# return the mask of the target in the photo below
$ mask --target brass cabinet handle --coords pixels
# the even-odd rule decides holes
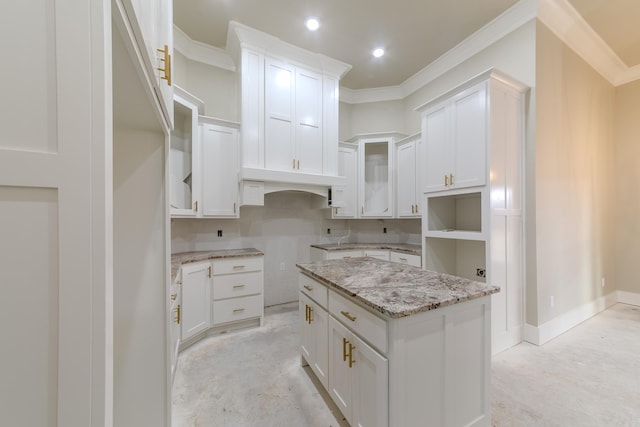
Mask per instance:
[[[182,323],[181,322],[181,306],[179,303],[175,309],[174,309],[176,313],[176,318],[173,320],[178,324]]]
[[[346,338],[343,338],[343,361],[346,361],[347,359],[347,352],[346,347],[349,342]]]
[[[294,158],[293,161],[292,169],[295,169],[296,167],[296,161]]]
[[[407,259],[405,258],[400,257],[399,260],[402,261],[407,262]]]
[[[194,204],[194,208],[195,212],[198,212],[198,201],[196,200]]]
[[[414,213],[419,213],[419,204],[416,204],[416,212]]]
[[[309,310],[308,323],[311,324],[313,320],[312,313],[313,313],[313,309],[310,305],[309,308]]]
[[[364,206],[362,206],[361,210],[361,214],[364,214]]]
[[[235,265],[231,268],[236,269],[245,268],[245,265]]]
[[[166,80],[168,85],[170,86],[172,85],[171,60],[171,56],[169,53],[169,49],[168,45],[164,45],[163,49],[158,48],[157,51],[163,53],[163,57],[159,60],[164,62],[164,68],[157,67],[157,70],[165,74],[159,78]]]
[[[208,268],[208,277],[211,278],[212,276],[212,268],[210,265]]]
[[[177,286],[178,285],[182,285],[182,281],[181,280],[177,280],[179,281],[176,281]]]
[[[449,185],[448,177],[446,174],[444,177],[444,185],[447,186]]]
[[[308,322],[309,316],[309,306],[305,304],[305,322]]]
[[[349,368],[352,368],[353,364],[355,364],[355,360],[353,360],[353,350],[356,348],[350,342],[349,345],[349,351],[348,355],[349,359]]]
[[[312,290],[313,292],[313,287],[306,285],[302,286],[307,290],[311,292]]]
[[[236,211],[236,202],[234,202],[233,207],[233,212],[235,215]]]
[[[170,298],[172,299],[170,300],[176,300],[177,296],[177,293],[173,293],[175,294],[171,294]]]
[[[343,311],[341,311],[341,314],[348,319],[352,321],[356,321],[356,317],[355,316],[351,316],[349,312]]]
[[[449,183],[452,187],[454,184],[454,176],[451,174],[449,174]]]
[[[234,289],[244,288],[246,286],[243,284],[237,284],[239,285],[234,285],[233,288]]]
[[[240,309],[235,309],[234,308],[233,313],[240,313],[244,311],[246,309],[242,308],[238,308]]]
[[[300,167],[300,162],[301,161],[297,160],[297,168],[299,171]]]

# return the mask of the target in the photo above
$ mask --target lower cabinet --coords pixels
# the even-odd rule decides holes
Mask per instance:
[[[211,300],[210,296],[212,279],[212,267],[211,262],[200,262],[183,265],[181,270],[182,280],[182,301],[180,313],[181,317],[181,339],[183,342],[208,329],[211,324]]]
[[[375,426],[381,427],[388,426],[388,360],[368,345],[354,333],[330,315],[329,320],[329,393],[332,398],[350,424],[354,426],[370,427]]]
[[[328,337],[328,314],[326,309],[301,292],[299,305],[300,317],[300,337],[301,339],[300,348],[302,355],[309,365],[325,389],[328,390],[328,345],[327,341]]]
[[[177,276],[171,286],[169,322],[170,320],[169,333],[171,348],[170,360],[171,362],[171,380],[173,385],[173,378],[174,380],[177,364],[179,347],[181,338],[181,312],[182,308],[181,293],[181,287],[182,283],[181,276],[181,272],[178,272]]]
[[[422,267],[421,256],[391,251],[390,254],[390,261],[414,266],[417,267]]]
[[[213,281],[213,326],[217,326],[259,317],[262,325],[263,311],[263,260],[261,256],[253,258],[238,258],[214,260],[213,265],[214,276]]]

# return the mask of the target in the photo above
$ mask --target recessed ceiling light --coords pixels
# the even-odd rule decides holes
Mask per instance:
[[[308,18],[306,22],[306,27],[311,31],[316,31],[319,27],[319,21],[315,18]]]
[[[379,58],[383,56],[385,52],[384,49],[380,48],[375,48],[372,53],[374,57]]]

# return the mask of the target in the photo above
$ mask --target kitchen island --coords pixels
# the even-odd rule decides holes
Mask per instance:
[[[498,287],[453,276],[423,270],[411,266],[364,257],[299,264],[301,351],[303,362],[308,364],[351,425],[404,427],[417,426],[487,426],[491,424],[489,395],[490,371],[490,295],[499,291]]]

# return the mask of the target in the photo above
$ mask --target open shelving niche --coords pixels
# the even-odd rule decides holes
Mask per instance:
[[[426,215],[423,216],[423,250],[424,268],[473,280],[485,282],[486,278],[487,254],[487,246],[489,227],[489,216],[487,212],[489,194],[486,187],[476,187],[424,195]]]

